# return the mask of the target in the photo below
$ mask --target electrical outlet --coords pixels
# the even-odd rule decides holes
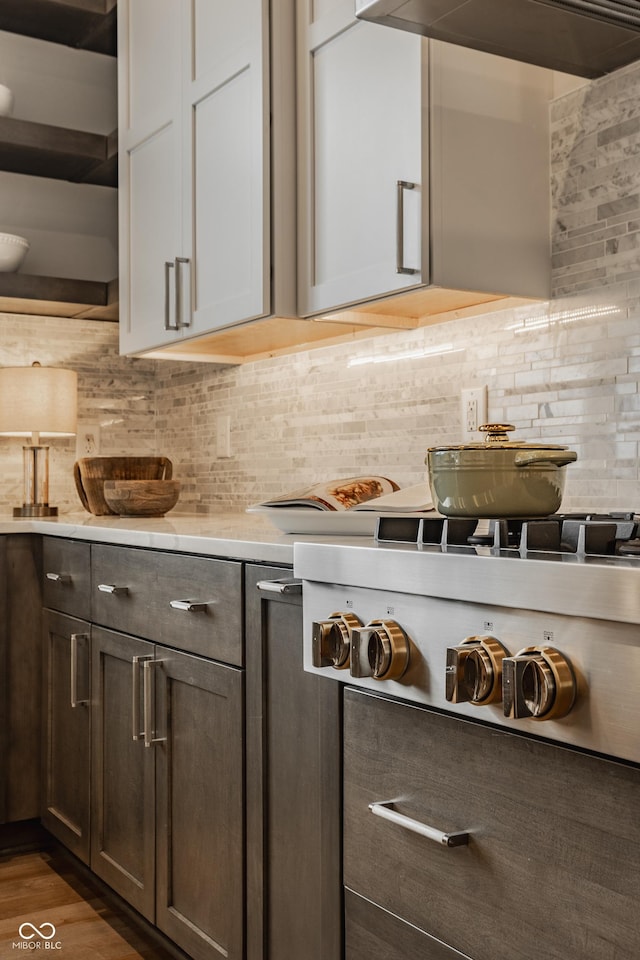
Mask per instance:
[[[100,425],[97,423],[80,425],[76,435],[76,460],[85,457],[100,455]]]
[[[461,390],[461,429],[463,440],[478,440],[478,428],[487,422],[487,386],[482,386],[474,388],[465,389]]]

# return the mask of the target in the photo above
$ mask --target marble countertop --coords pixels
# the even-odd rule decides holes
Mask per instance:
[[[293,565],[293,548],[295,542],[337,543],[371,545],[372,539],[368,537],[346,537],[342,538],[313,535],[284,534],[277,530],[267,518],[255,514],[237,513],[223,513],[206,516],[172,514],[158,519],[140,518],[96,517],[83,512],[75,514],[63,514],[56,518],[14,518],[8,515],[0,515],[0,534],[23,532],[182,552],[211,556],[280,564]]]

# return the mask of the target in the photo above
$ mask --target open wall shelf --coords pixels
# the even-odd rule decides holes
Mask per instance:
[[[117,132],[108,136],[5,117],[0,117],[0,170],[28,175],[115,187],[117,186]]]
[[[94,186],[117,187],[117,132],[105,135],[1,116],[0,121],[0,171]],[[117,0],[0,0],[0,30],[62,45],[115,57],[117,52]],[[109,283],[29,274],[0,273],[0,313],[69,317],[118,321],[118,280]]]
[[[110,321],[118,321],[118,284],[117,279],[108,283],[14,273],[0,273],[0,313],[24,314]]]
[[[0,4],[0,30],[113,56],[117,53],[116,0],[3,0]]]

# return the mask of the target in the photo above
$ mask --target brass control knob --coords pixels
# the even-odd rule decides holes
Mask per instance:
[[[504,658],[508,656],[508,652],[495,637],[487,635],[467,637],[461,645],[447,649],[446,678],[445,694],[447,700],[454,703],[467,702],[477,705],[485,705],[502,700],[502,666]]]
[[[349,612],[344,613],[338,612],[333,614],[326,620],[312,622],[312,662],[314,667],[333,667],[337,669],[347,669],[350,663],[351,633],[354,628],[362,626],[361,619]]]
[[[503,659],[503,697],[504,715],[513,719],[528,718],[539,720],[558,719],[567,715],[575,703],[577,692],[576,681],[570,662],[555,648],[547,646],[526,647],[513,657]]]
[[[401,626],[393,620],[372,620],[364,627],[358,627],[352,631],[351,675],[356,678],[372,677],[377,680],[396,680],[402,677],[410,663],[410,641]]]

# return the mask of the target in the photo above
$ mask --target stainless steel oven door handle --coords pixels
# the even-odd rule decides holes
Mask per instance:
[[[455,847],[469,844],[469,832],[459,832],[447,833],[408,817],[399,813],[393,809],[394,801],[380,801],[369,804],[369,809],[373,814],[446,847]]]

